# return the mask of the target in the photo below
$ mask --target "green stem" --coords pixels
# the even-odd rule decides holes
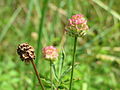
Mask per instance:
[[[39,27],[38,38],[37,44],[36,55],[36,63],[35,61],[36,65],[37,66],[39,58],[40,58],[40,52],[42,45],[41,47],[42,43],[41,45],[42,33],[43,27],[45,18],[45,14],[47,9],[48,3],[49,0],[44,0],[43,5],[45,6],[43,6],[41,14],[42,14],[40,21]]]
[[[73,56],[72,65],[71,77],[70,82],[69,90],[71,90],[72,86],[73,77],[74,67],[75,57],[76,49],[77,37],[75,37],[74,44]]]
[[[51,90],[53,90],[53,80],[52,67],[52,61],[50,59],[50,73],[51,85]]]
[[[42,36],[43,27],[45,18],[46,11],[48,6],[48,1],[50,0],[44,0],[43,5],[43,7],[41,13],[42,14],[40,20],[39,28],[38,35],[37,45],[36,54],[36,61],[35,62],[37,68],[38,66],[38,61],[40,57],[40,53],[42,46],[41,42]],[[36,90],[35,85],[36,84],[35,79],[35,75],[33,78],[33,88],[32,89]]]
[[[35,63],[34,63],[32,59],[31,62],[35,71],[36,75],[40,85],[41,85],[42,90],[45,90],[44,86],[40,78],[40,76],[37,70]]]

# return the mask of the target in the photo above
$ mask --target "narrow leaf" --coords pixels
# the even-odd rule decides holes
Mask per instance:
[[[59,67],[59,79],[60,79],[63,67],[65,57],[65,53],[63,49],[62,48],[61,54]]]
[[[53,73],[56,80],[57,81],[59,82],[58,77],[56,73],[56,70],[55,65],[56,64],[52,63]]]
[[[72,66],[71,66],[66,70],[65,70],[61,76],[61,78],[62,78],[72,70]],[[74,69],[78,64],[77,62],[74,66]]]

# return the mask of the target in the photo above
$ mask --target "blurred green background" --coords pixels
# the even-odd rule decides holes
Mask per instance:
[[[33,82],[34,72],[31,64],[26,64],[20,60],[16,52],[17,45],[21,43],[26,42],[35,47],[35,48],[39,53],[39,61],[37,62],[38,68],[40,73],[43,78],[49,79],[49,62],[45,61],[42,57],[40,59],[41,53],[41,48],[48,45],[53,45],[57,47],[61,51],[62,46],[65,51],[65,58],[64,67],[63,71],[70,67],[71,62],[72,58],[73,38],[68,36],[64,34],[64,28],[66,24],[69,17],[74,14],[84,14],[87,20],[88,20],[88,24],[90,29],[87,35],[83,38],[78,38],[77,48],[76,63],[79,64],[75,67],[74,76],[74,83],[73,90],[120,90],[120,0],[48,0],[48,4],[46,4],[46,0],[0,0],[0,90],[32,90],[38,90],[38,85],[37,82],[34,89],[33,88]],[[69,71],[62,80],[65,81],[64,86],[68,88],[69,82],[66,81],[69,80],[70,74]],[[37,39],[40,34],[41,36],[41,42],[38,42]],[[38,34],[39,30],[43,30]],[[38,48],[39,44],[40,46],[39,51]],[[46,89],[49,90],[49,88]]]

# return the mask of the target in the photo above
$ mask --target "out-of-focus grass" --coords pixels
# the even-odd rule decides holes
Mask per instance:
[[[72,44],[73,38],[68,36],[63,37],[64,27],[66,23],[66,19],[72,14],[81,13],[85,15],[88,20],[88,22],[90,29],[87,35],[83,39],[81,38],[78,39],[76,64],[80,64],[75,67],[74,82],[74,90],[119,90],[120,88],[119,84],[120,82],[120,65],[119,61],[120,57],[120,41],[119,43],[120,35],[120,20],[119,18],[120,14],[119,5],[120,1],[118,0],[60,0],[51,0],[48,4],[48,9],[44,17],[43,32],[41,40],[41,46],[43,47],[47,45],[53,45],[59,48],[61,43],[65,50],[65,58],[63,67],[62,71],[65,72],[67,68],[69,68],[71,61],[72,48]],[[20,60],[16,53],[16,49],[18,44],[23,42],[27,42],[34,46],[37,50],[37,42],[36,38],[38,38],[39,23],[43,13],[40,12],[43,6],[43,0],[5,0],[1,0],[0,3],[0,90],[10,90],[19,89],[21,90],[32,89],[33,83],[31,79],[33,76],[33,70],[31,65],[26,65],[22,62]],[[38,58],[38,65],[39,71],[44,81],[44,77],[49,78],[49,63],[42,59]],[[62,80],[65,82],[65,86],[69,86],[68,78],[69,80],[70,73],[67,73]],[[35,88],[38,89],[37,82]],[[115,49],[117,46],[117,50]]]

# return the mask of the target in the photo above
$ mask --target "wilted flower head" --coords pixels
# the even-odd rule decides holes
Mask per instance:
[[[87,21],[82,14],[75,14],[77,15],[73,15],[68,21],[68,24],[65,28],[66,32],[71,36],[78,36],[76,37],[80,36],[78,37],[85,35],[85,34],[88,29]]]
[[[42,49],[44,50],[42,50],[44,58],[48,60],[56,60],[58,57],[58,50],[53,46],[48,46],[44,48]]]
[[[35,57],[34,48],[30,45],[26,43],[21,43],[23,44],[19,44],[17,50],[17,52],[20,57],[22,61],[29,62],[31,60],[35,59]]]

